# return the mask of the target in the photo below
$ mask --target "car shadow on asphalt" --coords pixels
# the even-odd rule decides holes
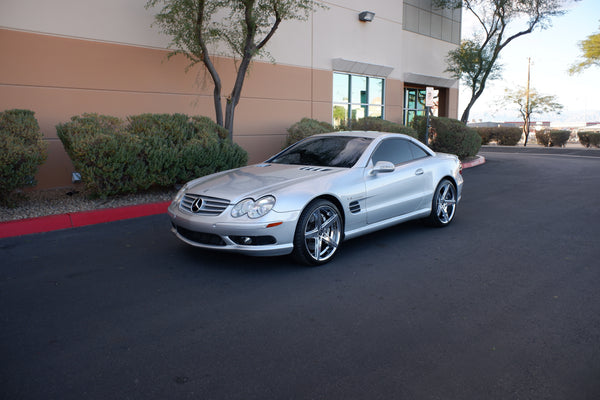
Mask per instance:
[[[194,247],[179,242],[177,251],[184,260],[191,265],[196,265],[200,268],[246,272],[265,272],[283,270],[306,270],[333,267],[339,264],[348,264],[348,260],[354,260],[364,254],[370,254],[374,251],[379,252],[389,247],[397,247],[399,241],[406,237],[424,234],[428,231],[437,229],[426,226],[421,220],[410,221],[343,242],[339,252],[332,261],[322,266],[308,266],[297,263],[291,255],[263,257],[216,251]]]
[[[181,243],[180,245],[181,256],[192,264],[196,264],[204,269],[217,269],[221,270],[242,271],[246,272],[251,271],[265,271],[283,269],[290,269],[307,268],[296,263],[291,256],[280,256],[262,257],[250,256],[241,254],[216,251],[206,249],[198,248]]]

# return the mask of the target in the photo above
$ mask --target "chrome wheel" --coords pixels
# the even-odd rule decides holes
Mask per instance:
[[[324,200],[319,200],[311,204],[305,209],[300,217],[294,240],[294,255],[297,260],[306,264],[317,265],[325,263],[333,257],[339,247],[342,236],[342,222],[339,211],[331,202]]]
[[[432,211],[430,217],[430,221],[437,226],[447,226],[452,220],[455,213],[457,201],[457,195],[455,186],[451,181],[444,179],[439,184],[434,195],[432,203]]]

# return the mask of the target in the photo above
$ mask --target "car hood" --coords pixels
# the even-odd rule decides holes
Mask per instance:
[[[225,199],[235,202],[248,197],[256,199],[264,195],[274,194],[283,189],[287,189],[292,186],[305,184],[307,189],[314,185],[313,180],[318,180],[331,175],[345,171],[346,168],[320,167],[297,165],[263,163],[240,168],[204,177],[188,183],[188,193]]]

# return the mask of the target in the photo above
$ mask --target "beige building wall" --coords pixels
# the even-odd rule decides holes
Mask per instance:
[[[144,113],[182,113],[214,117],[211,81],[200,67],[184,72],[187,62],[182,56],[166,60],[168,39],[152,27],[153,11],[144,9],[145,0],[57,0],[50,2],[39,0],[5,0],[0,3],[0,104],[0,110],[22,108],[34,110],[49,147],[49,158],[37,176],[40,189],[70,185],[72,166],[57,137],[55,126],[81,113],[92,112],[122,117]],[[324,2],[327,8],[316,12],[306,21],[285,22],[267,47],[276,64],[263,60],[254,62],[245,82],[241,100],[236,112],[234,140],[249,152],[251,162],[258,162],[282,148],[288,126],[305,117],[331,122],[333,65],[335,59],[352,60],[362,64],[388,67],[385,91],[385,119],[402,122],[404,85],[407,75],[423,82],[432,77],[444,78],[443,67],[436,55],[446,51],[452,44],[402,31],[402,2],[378,1],[337,0]],[[231,88],[235,70],[231,59],[217,58],[216,63],[223,80],[225,98]],[[358,22],[358,13],[365,8],[377,14],[372,23]],[[450,95],[450,116],[456,116],[458,91],[453,89]]]

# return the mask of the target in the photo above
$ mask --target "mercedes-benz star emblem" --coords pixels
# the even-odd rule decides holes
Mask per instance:
[[[202,198],[197,198],[192,204],[191,208],[192,212],[197,213],[201,210],[202,204],[203,203]]]

